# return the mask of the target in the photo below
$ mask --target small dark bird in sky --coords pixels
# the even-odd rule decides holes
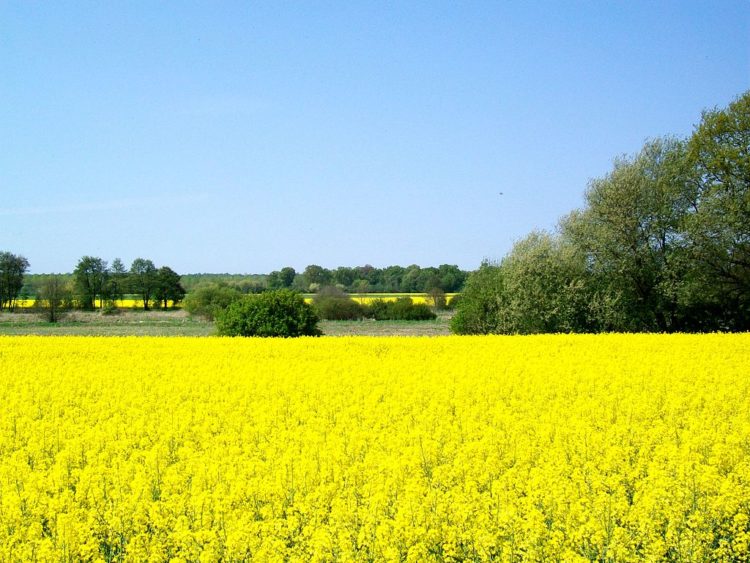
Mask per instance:
[[[503,192],[499,192],[499,196],[500,194],[501,196],[505,194]]]

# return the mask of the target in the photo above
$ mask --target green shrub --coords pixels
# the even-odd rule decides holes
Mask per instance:
[[[375,300],[367,307],[366,316],[378,320],[432,320],[436,318],[436,315],[426,303],[414,304],[410,297],[401,297],[393,301]]]
[[[389,320],[389,313],[388,302],[382,299],[374,299],[364,308],[365,316],[377,320]]]
[[[106,316],[119,315],[121,312],[114,302],[110,300],[107,300],[101,309],[100,314]]]
[[[327,320],[355,320],[362,319],[364,315],[362,306],[350,298],[325,298],[314,301],[314,306],[319,318]]]
[[[362,306],[353,300],[339,288],[334,286],[327,286],[320,289],[313,299],[313,305],[318,315],[321,319],[332,320],[355,320],[363,318],[364,314]]]
[[[469,276],[459,301],[454,306],[456,312],[451,321],[451,331],[457,334],[471,334],[512,333],[512,324],[508,321],[507,304],[509,298],[502,269],[498,265],[487,262],[483,262],[480,268]]]
[[[456,294],[447,301],[447,309],[451,310],[455,310],[459,305],[462,299],[462,295],[460,294]]]
[[[391,309],[393,312],[393,320],[431,320],[436,318],[436,315],[427,304],[423,303],[416,304],[412,302],[411,298],[407,297],[402,297],[391,303]]]
[[[201,316],[209,320],[213,320],[219,312],[241,298],[242,294],[236,287],[230,286],[225,283],[207,283],[199,286],[188,294],[183,301],[183,307],[190,315],[197,316]]]
[[[231,336],[290,337],[305,336],[316,336],[321,334],[317,327],[318,318],[312,307],[304,302],[302,295],[290,290],[283,289],[266,292],[258,295],[250,295],[232,303],[228,307],[217,314],[216,321],[217,330],[220,335]]]

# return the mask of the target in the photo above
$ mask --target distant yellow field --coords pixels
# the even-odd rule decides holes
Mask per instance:
[[[393,301],[400,297],[410,297],[414,303],[424,303],[428,300],[425,294],[391,293],[385,293],[383,294],[352,294],[351,297],[358,302],[364,304],[368,304],[377,299],[382,299],[386,301]],[[141,299],[132,299],[115,300],[116,307],[125,308],[142,308],[143,304]],[[20,308],[32,308],[34,305],[34,299],[24,299],[16,301],[16,306]],[[456,293],[446,294],[447,301],[450,302],[457,295]],[[312,302],[312,295],[307,295],[304,300],[309,303]],[[173,306],[171,300],[168,305]],[[97,308],[100,303],[97,302]]]
[[[733,335],[632,335],[497,337],[261,339],[183,338],[0,337],[0,561],[336,561],[747,561],[750,555],[750,334]]]
[[[410,297],[414,303],[428,303],[428,298],[425,294],[415,293],[369,293],[367,294],[351,294],[348,296],[357,302],[364,305],[372,303],[373,300],[394,301],[401,297]],[[448,303],[458,294],[456,293],[446,294],[446,299]],[[313,295],[305,295],[305,301],[311,303],[313,299]]]
[[[114,300],[114,302],[117,307],[124,308],[143,308],[143,301],[140,299],[131,299]],[[34,305],[34,299],[22,299],[16,301],[16,306],[20,308],[32,308]],[[98,308],[102,305],[98,299],[95,306]],[[169,300],[169,306],[173,307],[173,302]]]

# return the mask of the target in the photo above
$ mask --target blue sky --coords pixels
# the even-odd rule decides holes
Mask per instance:
[[[703,109],[725,105],[750,87],[750,6],[749,2],[353,2],[0,2],[0,248],[27,256],[33,272],[71,272],[80,256],[120,257],[127,264],[140,255],[181,272],[263,273],[286,266],[324,265],[454,264],[473,270],[484,258],[500,258],[516,240],[535,228],[553,228],[559,217],[580,205],[588,180],[607,173],[615,156],[636,152],[649,136],[690,134]]]

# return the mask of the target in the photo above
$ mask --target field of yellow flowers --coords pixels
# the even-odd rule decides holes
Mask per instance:
[[[485,560],[512,561],[748,561],[750,552],[750,335],[628,335],[501,337],[261,339],[182,338],[0,337],[0,561],[152,560],[365,561]]]
[[[401,297],[409,297],[414,304],[426,303],[430,303],[430,300],[426,294],[420,293],[365,293],[363,294],[350,294],[350,297],[359,303],[364,305],[369,304],[376,300],[389,301],[394,301]],[[111,303],[119,308],[126,309],[135,309],[143,307],[143,302],[141,298],[129,298],[115,300]],[[32,309],[35,305],[35,299],[19,299],[14,302],[14,307],[21,309]],[[446,302],[449,303],[459,294],[449,292],[446,296]],[[312,303],[314,294],[305,294],[304,298],[306,303]],[[95,299],[95,307],[100,308],[102,305],[101,300]],[[173,308],[174,302],[169,300],[167,305]]]

